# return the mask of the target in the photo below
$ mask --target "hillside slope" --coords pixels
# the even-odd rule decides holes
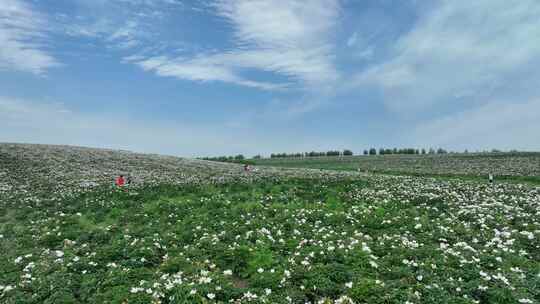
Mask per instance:
[[[243,172],[242,165],[151,154],[145,154],[119,150],[102,149],[70,146],[25,144],[0,143],[0,195],[4,193],[25,192],[32,193],[43,192],[48,194],[78,191],[104,185],[112,185],[115,177],[121,174],[132,176],[134,186],[160,184],[213,183],[231,181],[250,181],[273,176],[288,176],[309,177],[332,176],[336,177],[354,175],[354,173],[308,170],[269,168],[261,168],[247,174]]]

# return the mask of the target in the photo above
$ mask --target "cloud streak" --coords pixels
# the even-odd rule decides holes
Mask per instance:
[[[215,57],[207,56],[203,56],[192,59],[177,58],[173,59],[163,56],[145,59],[136,62],[144,71],[154,71],[158,76],[169,77],[174,77],[180,79],[203,82],[218,81],[226,82],[249,87],[268,90],[274,90],[284,88],[284,85],[263,82],[253,81],[243,78],[237,74],[221,61]],[[130,58],[123,58],[127,62],[134,61]]]
[[[230,24],[234,32],[235,49],[198,55],[192,58],[172,58],[161,56],[147,58],[136,63],[144,69],[153,71],[160,76],[173,76],[181,79],[205,81],[219,81],[263,89],[280,89],[290,87],[296,82],[301,88],[331,85],[339,79],[339,73],[333,63],[331,33],[336,24],[340,9],[338,1],[316,0],[307,5],[301,1],[273,1],[267,0],[247,1],[218,1],[210,6],[211,11]],[[279,74],[288,78],[290,82],[273,84],[250,80],[243,72],[250,69]]]
[[[397,41],[392,57],[381,63],[373,66],[355,76],[352,86],[377,86],[384,95],[386,106],[396,111],[416,112],[430,107],[453,103],[461,97],[476,98],[484,98],[487,93],[495,92],[511,81],[515,72],[527,73],[532,63],[539,63],[540,45],[536,37],[540,37],[540,2],[533,0],[481,0],[472,2],[466,1],[439,1],[435,7],[420,17],[413,29]]]
[[[59,65],[59,62],[43,48],[43,44],[47,39],[47,21],[43,16],[33,10],[29,4],[19,0],[0,0],[0,70],[12,70],[32,73],[38,75],[42,75],[50,68]]]

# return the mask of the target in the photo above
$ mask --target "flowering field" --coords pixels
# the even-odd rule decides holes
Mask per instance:
[[[0,303],[540,303],[540,188],[533,185],[498,183],[492,185],[470,181],[297,169],[258,168],[255,172],[244,173],[241,166],[134,153],[69,147],[0,144]],[[113,177],[121,173],[132,175],[135,182],[129,187],[117,190],[111,186]]]
[[[413,174],[431,176],[443,175],[445,176],[476,177],[480,176],[486,178],[490,173],[501,179],[540,182],[540,153],[528,152],[520,153],[459,154],[425,155],[388,155],[366,156],[324,157],[260,159],[254,161],[259,165],[301,168],[312,168],[342,170],[357,170],[384,173]]]

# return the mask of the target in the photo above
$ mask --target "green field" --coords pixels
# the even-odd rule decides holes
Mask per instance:
[[[489,174],[493,174],[499,181],[523,182],[540,184],[540,153],[503,153],[469,154],[421,155],[394,155],[326,157],[284,158],[277,158],[255,159],[251,160],[257,165],[290,168],[305,168],[331,170],[354,171],[390,174],[395,175],[404,175],[430,177],[457,178],[475,180],[485,180]]]
[[[280,169],[261,167],[247,173],[238,165],[93,149],[50,146],[0,146],[0,297],[2,303],[342,303],[539,303],[540,296],[540,187],[518,183],[496,183],[492,185],[465,180],[298,169]],[[112,177],[120,169],[136,177],[134,185],[121,189],[111,186]]]

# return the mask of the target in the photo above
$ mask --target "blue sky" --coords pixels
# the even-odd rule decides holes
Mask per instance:
[[[370,147],[441,147],[453,150],[511,149],[540,150],[540,20],[540,2],[535,0],[420,1],[362,0],[282,0],[0,0],[0,141],[82,145],[187,156],[199,156],[243,153],[247,155],[348,148],[358,152]]]

